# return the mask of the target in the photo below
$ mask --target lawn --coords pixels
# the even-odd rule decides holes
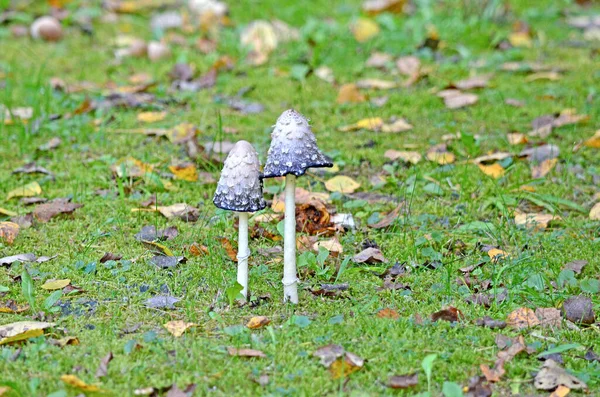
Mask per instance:
[[[39,2],[3,0],[0,29],[0,326],[21,321],[52,322],[51,326],[19,343],[3,343],[0,327],[0,396],[151,395],[431,395],[460,396],[551,395],[583,393],[568,374],[542,391],[534,379],[543,366],[555,361],[594,395],[600,386],[600,324],[592,315],[600,310],[600,136],[592,137],[600,128],[600,27],[580,17],[600,14],[598,2],[414,0],[400,10],[366,13],[361,1],[228,1],[228,16],[213,17],[172,1],[101,2],[80,0]],[[298,233],[299,305],[283,303],[282,207],[283,179],[264,180],[267,208],[250,217],[250,302],[239,299],[236,277],[237,216],[214,206],[212,200],[227,147],[241,139],[252,142],[264,164],[277,117],[291,107],[309,118],[320,149],[334,161],[333,169],[313,169],[298,179],[297,216],[351,214],[355,227],[319,221]],[[62,38],[55,43],[29,37],[27,29],[37,17],[54,12],[61,20]],[[130,54],[139,39],[168,49],[154,60]],[[171,307],[151,307],[152,297],[176,298]],[[144,226],[166,229],[163,236],[139,236]],[[174,335],[165,324],[191,323],[182,335]],[[588,307],[586,322],[572,309],[573,301]],[[172,216],[169,205],[188,204],[185,215]],[[167,269],[153,264],[163,256],[176,256]],[[333,343],[358,356],[331,353]],[[314,352],[326,354],[335,363],[325,366]],[[342,185],[329,182],[338,176],[346,176]],[[20,260],[1,259],[29,252]],[[486,315],[497,322],[480,325]],[[290,31],[274,28],[281,20]],[[306,190],[318,197],[309,203]]]

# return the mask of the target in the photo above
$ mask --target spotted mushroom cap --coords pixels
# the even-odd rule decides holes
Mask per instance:
[[[279,116],[271,136],[272,138],[267,160],[263,172],[263,178],[269,178],[283,176],[289,174],[300,176],[304,174],[308,168],[319,167],[333,167],[332,161],[322,153],[317,146],[316,139],[305,117],[293,109],[288,109]]]
[[[246,141],[242,140],[237,142],[229,153],[225,161],[213,200],[214,205],[222,209],[240,212],[253,212],[264,209],[266,205],[263,195],[263,190],[262,181],[260,178],[260,163],[256,152],[252,145]]]

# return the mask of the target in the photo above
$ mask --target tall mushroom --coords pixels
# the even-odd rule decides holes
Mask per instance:
[[[319,167],[332,167],[333,163],[330,159],[321,153],[317,146],[316,139],[309,125],[308,121],[304,116],[293,109],[285,110],[279,117],[272,133],[272,139],[263,173],[263,178],[269,178],[285,176],[286,180],[285,189],[284,255],[284,274],[282,282],[284,286],[284,301],[289,301],[293,303],[298,303],[296,264],[296,238],[295,191],[296,177],[303,175],[308,168]]]
[[[242,293],[247,299],[248,291],[248,260],[250,253],[248,246],[248,214],[265,208],[266,204],[263,197],[262,182],[260,175],[260,163],[256,151],[249,142],[242,140],[236,143],[226,158],[212,203],[219,208],[238,212],[239,216],[238,251],[237,257],[238,263],[237,281],[243,288]]]

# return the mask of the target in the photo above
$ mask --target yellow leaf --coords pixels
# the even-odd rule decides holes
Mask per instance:
[[[563,397],[567,396],[570,392],[570,388],[566,386],[562,385],[559,385],[550,395],[549,397]]]
[[[594,205],[591,210],[589,216],[591,220],[600,220],[600,202]]]
[[[196,136],[198,132],[196,126],[190,123],[182,123],[177,125],[167,132],[166,137],[173,143],[180,143],[188,140]]]
[[[368,14],[373,16],[385,12],[399,14],[403,12],[404,6],[407,0],[365,0],[362,6],[363,10]]]
[[[507,134],[507,139],[510,145],[515,145],[524,144],[528,142],[527,138],[525,134],[519,133],[511,133]]]
[[[85,392],[99,392],[102,390],[98,386],[89,384],[86,383],[75,375],[70,374],[62,375],[60,379],[66,384],[81,390]]]
[[[534,179],[541,178],[545,177],[555,166],[559,160],[556,158],[547,159],[538,164],[532,165],[531,169],[532,171],[532,176]]]
[[[523,185],[519,187],[519,190],[524,191],[531,192],[535,192],[536,190],[534,186],[528,185]]]
[[[515,215],[515,224],[518,226],[523,226],[527,228],[531,228],[532,227],[536,230],[542,230],[547,227],[549,222],[554,221],[561,220],[561,217],[549,214],[535,213],[519,213]]]
[[[10,245],[12,244],[19,233],[20,228],[19,225],[13,222],[7,222],[0,222],[0,239],[4,240]]]
[[[547,80],[554,81],[558,80],[562,77],[561,76],[558,72],[553,71],[549,72],[544,72],[534,73],[526,77],[525,80],[527,82],[531,82],[541,80]]]
[[[142,112],[137,115],[137,120],[141,122],[150,123],[156,122],[165,119],[167,112]]]
[[[178,320],[176,321],[170,321],[164,324],[164,326],[173,336],[178,337],[182,336],[185,331],[192,327],[194,327],[198,325],[194,323]]]
[[[517,329],[522,329],[536,326],[540,324],[539,320],[532,309],[523,307],[512,311],[508,316],[506,322],[509,327]]]
[[[399,87],[397,83],[393,81],[378,79],[371,78],[367,79],[358,80],[356,84],[358,88],[365,89],[370,89],[387,90]]]
[[[338,104],[353,103],[357,103],[364,102],[366,99],[364,95],[360,93],[360,92],[355,84],[345,84],[340,87],[338,95],[336,101]]]
[[[15,189],[9,192],[6,200],[10,200],[11,198],[18,197],[30,197],[38,195],[42,193],[42,190],[40,186],[37,182],[32,182],[30,183]]]
[[[455,161],[455,157],[453,153],[447,152],[429,152],[426,154],[426,158],[430,161],[435,162],[441,165],[451,164]]]
[[[184,180],[187,181],[194,182],[198,180],[198,173],[196,168],[194,164],[191,163],[186,165],[175,165],[169,166],[169,170],[175,175],[176,179]]]
[[[0,215],[13,216],[17,216],[17,213],[0,207]]]
[[[385,157],[393,161],[397,159],[401,159],[403,161],[407,163],[416,164],[421,161],[422,157],[420,153],[413,151],[399,151],[391,149],[384,152],[384,157]]]
[[[364,18],[360,18],[351,26],[351,30],[355,38],[359,42],[365,42],[379,34],[380,28],[378,24],[374,21],[370,19]]]
[[[532,39],[529,33],[525,31],[520,31],[522,32],[515,32],[510,34],[508,38],[508,40],[512,46],[517,47],[524,47],[528,48],[532,47]]]
[[[329,368],[332,378],[335,379],[345,378],[351,374],[362,369],[364,361],[358,357],[350,353],[346,353],[345,355],[339,358],[331,364]]]
[[[144,240],[142,240],[143,243],[153,248],[156,248],[167,256],[174,256],[173,252],[167,247],[164,245],[156,242]]]
[[[497,179],[501,177],[505,174],[505,169],[498,163],[494,163],[490,165],[481,164],[477,164],[481,171],[487,175]]]
[[[61,347],[65,347],[67,345],[79,345],[80,343],[79,339],[77,337],[71,336],[67,336],[53,341],[51,341],[53,345]]]
[[[43,335],[44,333],[44,329],[54,326],[54,323],[31,321],[22,321],[0,326],[0,345],[16,342]]]
[[[368,118],[362,119],[357,122],[356,123],[340,127],[339,130],[344,132],[357,130],[361,129],[376,130],[380,129],[383,124],[382,118],[378,117],[374,117],[372,118]]]
[[[387,123],[385,124],[381,127],[381,131],[387,133],[395,133],[408,131],[412,129],[413,127],[412,125],[408,123],[405,119],[401,118],[400,118],[388,124]]]
[[[30,306],[26,304],[24,305],[18,305],[13,302],[15,301],[11,301],[4,303],[0,303],[0,313],[16,314],[24,312],[30,309]]]
[[[584,145],[588,147],[593,148],[599,149],[600,147],[600,130],[597,130],[593,136],[584,142]]]
[[[257,329],[267,325],[271,322],[270,321],[266,316],[255,316],[257,317],[252,317],[246,325],[248,328],[253,329]]]
[[[325,186],[327,190],[334,192],[347,193],[352,193],[362,185],[351,178],[343,175],[338,176],[334,177],[325,182]]]
[[[58,290],[62,289],[70,284],[71,280],[69,279],[61,279],[59,280],[49,280],[44,283],[41,287],[42,288],[49,291]]]
[[[498,262],[498,261],[509,257],[508,253],[502,250],[495,248],[491,248],[487,253],[488,255],[494,263]]]
[[[337,257],[338,254],[343,252],[343,247],[339,241],[335,236],[331,238],[323,241],[318,241],[312,245],[313,250],[318,252],[321,247],[329,251],[332,256]]]

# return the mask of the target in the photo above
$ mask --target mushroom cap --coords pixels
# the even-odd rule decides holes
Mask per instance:
[[[242,140],[237,142],[229,153],[224,163],[223,169],[214,195],[213,202],[216,207],[228,210],[242,212],[254,212],[266,208],[266,203],[263,197],[262,181],[260,177],[260,163],[256,152],[252,145],[246,141]]]
[[[304,174],[308,168],[319,167],[333,167],[332,161],[320,151],[317,145],[316,139],[309,125],[308,121],[303,115],[292,109],[283,112],[279,117],[271,136],[272,140],[268,153],[268,157],[263,172],[263,178],[269,178],[283,176],[289,174],[300,176]]]

